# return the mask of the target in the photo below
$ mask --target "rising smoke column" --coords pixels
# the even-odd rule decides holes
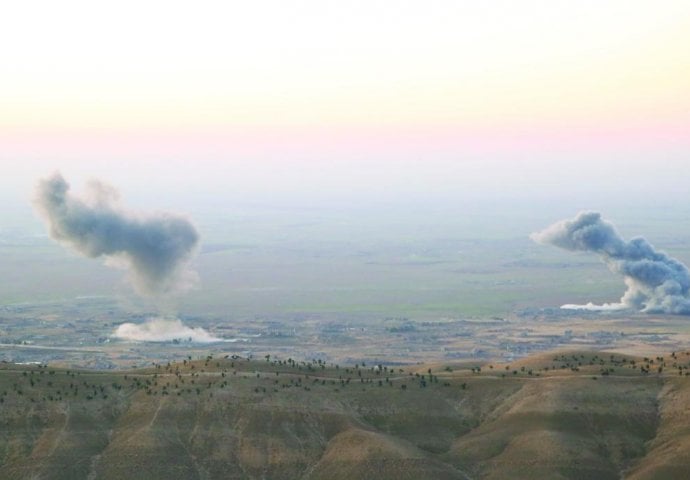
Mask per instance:
[[[534,233],[529,237],[538,243],[552,245],[571,251],[587,251],[599,254],[610,270],[615,273],[622,275],[628,288],[619,304],[593,305],[564,305],[563,308],[572,308],[594,310],[605,310],[623,308],[630,308],[650,313],[690,314],[690,273],[684,264],[662,252],[658,251],[643,238],[638,237],[626,242],[617,232],[612,224],[601,219],[601,214],[594,212],[582,212],[573,219],[560,221],[539,232]]]
[[[126,210],[120,205],[118,193],[114,188],[95,181],[90,182],[86,194],[80,197],[72,194],[69,185],[58,172],[50,177],[39,182],[35,200],[35,207],[48,224],[51,237],[57,241],[90,258],[105,258],[106,264],[125,268],[135,289],[140,295],[159,296],[181,291],[192,285],[195,276],[188,266],[199,242],[199,235],[193,224],[182,216],[169,213],[143,214]],[[142,324],[123,323],[115,332],[113,336],[127,340],[154,341],[169,341],[176,338],[189,338],[197,342],[211,342],[220,340],[202,329],[185,327],[179,319],[155,317]]]
[[[182,216],[167,213],[141,214],[127,211],[121,207],[116,189],[98,182],[90,182],[86,194],[82,197],[77,197],[70,193],[70,186],[58,172],[50,177],[39,182],[35,203],[37,209],[47,222],[53,239],[90,258],[104,257],[108,263],[127,268],[134,287],[140,294],[151,295],[167,293],[184,287],[189,271],[188,264],[199,240],[199,234],[191,222]]]

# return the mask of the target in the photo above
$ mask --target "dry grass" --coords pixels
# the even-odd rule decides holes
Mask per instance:
[[[339,367],[310,363],[279,363],[238,359],[209,359],[127,372],[94,373],[5,364],[0,369],[0,478],[112,479],[129,478],[345,479],[590,478],[687,478],[690,474],[690,421],[686,411],[690,401],[690,377],[685,369],[690,356],[643,359],[599,352],[567,351],[536,356],[508,365],[433,365],[378,370],[367,367]]]

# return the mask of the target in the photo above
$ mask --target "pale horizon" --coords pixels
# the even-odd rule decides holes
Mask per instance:
[[[236,196],[255,199],[300,197],[315,202],[334,197],[420,197],[461,192],[471,195],[554,194],[581,198],[629,189],[648,195],[680,197],[690,170],[690,86],[690,5],[684,1],[644,2],[498,2],[482,5],[464,2],[205,2],[192,9],[179,2],[120,3],[114,6],[75,1],[36,6],[19,3],[4,7],[0,40],[6,47],[0,71],[0,160],[5,168],[0,190],[10,203],[25,202],[37,180],[59,169],[77,187],[92,176],[108,181],[132,195],[147,189],[160,198],[179,192],[240,192]]]

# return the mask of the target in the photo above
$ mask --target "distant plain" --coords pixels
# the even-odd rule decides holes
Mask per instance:
[[[4,280],[0,285],[0,342],[116,350],[107,358],[154,359],[178,358],[183,352],[171,345],[112,344],[109,337],[118,324],[158,315],[180,316],[189,326],[202,327],[222,337],[243,339],[238,343],[184,346],[202,354],[209,349],[259,354],[287,352],[298,358],[363,359],[372,357],[403,362],[426,361],[449,356],[493,358],[526,355],[534,351],[522,344],[534,343],[536,348],[565,346],[556,338],[569,330],[584,337],[600,331],[652,334],[661,333],[646,351],[643,342],[610,337],[602,347],[635,353],[676,348],[688,332],[685,317],[640,315],[633,312],[610,315],[558,311],[562,303],[617,302],[626,286],[593,254],[565,252],[531,242],[528,234],[585,207],[514,202],[510,210],[487,202],[448,202],[334,205],[274,205],[192,206],[188,211],[202,234],[202,244],[193,265],[199,276],[198,286],[185,294],[156,301],[135,296],[123,273],[76,255],[50,240],[38,220],[28,215],[16,228],[0,231],[0,259]],[[613,202],[603,215],[614,222],[626,239],[640,234],[677,259],[690,264],[690,227],[683,227],[686,210],[661,206],[631,209]],[[67,364],[83,365],[83,357],[74,357]],[[498,319],[508,323],[491,325]]]

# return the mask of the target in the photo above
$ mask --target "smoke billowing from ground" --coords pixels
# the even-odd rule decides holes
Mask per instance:
[[[128,211],[121,207],[116,189],[98,182],[91,182],[84,197],[74,196],[70,191],[70,186],[58,172],[39,183],[35,202],[36,208],[48,223],[52,238],[91,258],[104,257],[107,264],[126,268],[134,287],[140,294],[155,295],[187,288],[193,283],[194,276],[188,266],[192,255],[199,241],[199,235],[191,222],[182,216],[166,213],[149,214],[145,215]]]
[[[193,328],[185,326],[179,319],[152,318],[141,324],[125,323],[119,326],[112,336],[125,340],[157,342],[168,342],[176,340],[183,341],[189,341],[199,343],[208,343],[222,341],[222,339],[213,336],[202,328]]]
[[[185,290],[195,284],[196,276],[188,266],[199,241],[199,235],[193,224],[187,219],[179,215],[168,213],[142,214],[126,210],[120,205],[117,191],[112,187],[94,181],[88,184],[86,195],[79,197],[72,194],[69,185],[58,172],[50,177],[39,182],[35,203],[36,208],[48,224],[52,238],[85,256],[92,258],[104,257],[107,265],[125,268],[136,291],[142,295],[159,296]],[[160,342],[165,341],[182,340],[205,343],[220,341],[203,329],[186,327],[179,319],[153,318],[142,324],[124,323],[117,328],[114,337],[127,340]]]
[[[660,251],[655,250],[653,246],[643,238],[639,237],[626,242],[616,231],[612,224],[602,220],[600,214],[595,212],[582,212],[573,219],[558,222],[539,232],[531,234],[531,238],[538,243],[552,245],[571,251],[587,251],[599,254],[610,270],[623,276],[628,288],[618,304],[592,305],[565,305],[561,308],[592,310],[612,310],[629,308],[651,313],[690,314],[690,273],[684,264]]]

